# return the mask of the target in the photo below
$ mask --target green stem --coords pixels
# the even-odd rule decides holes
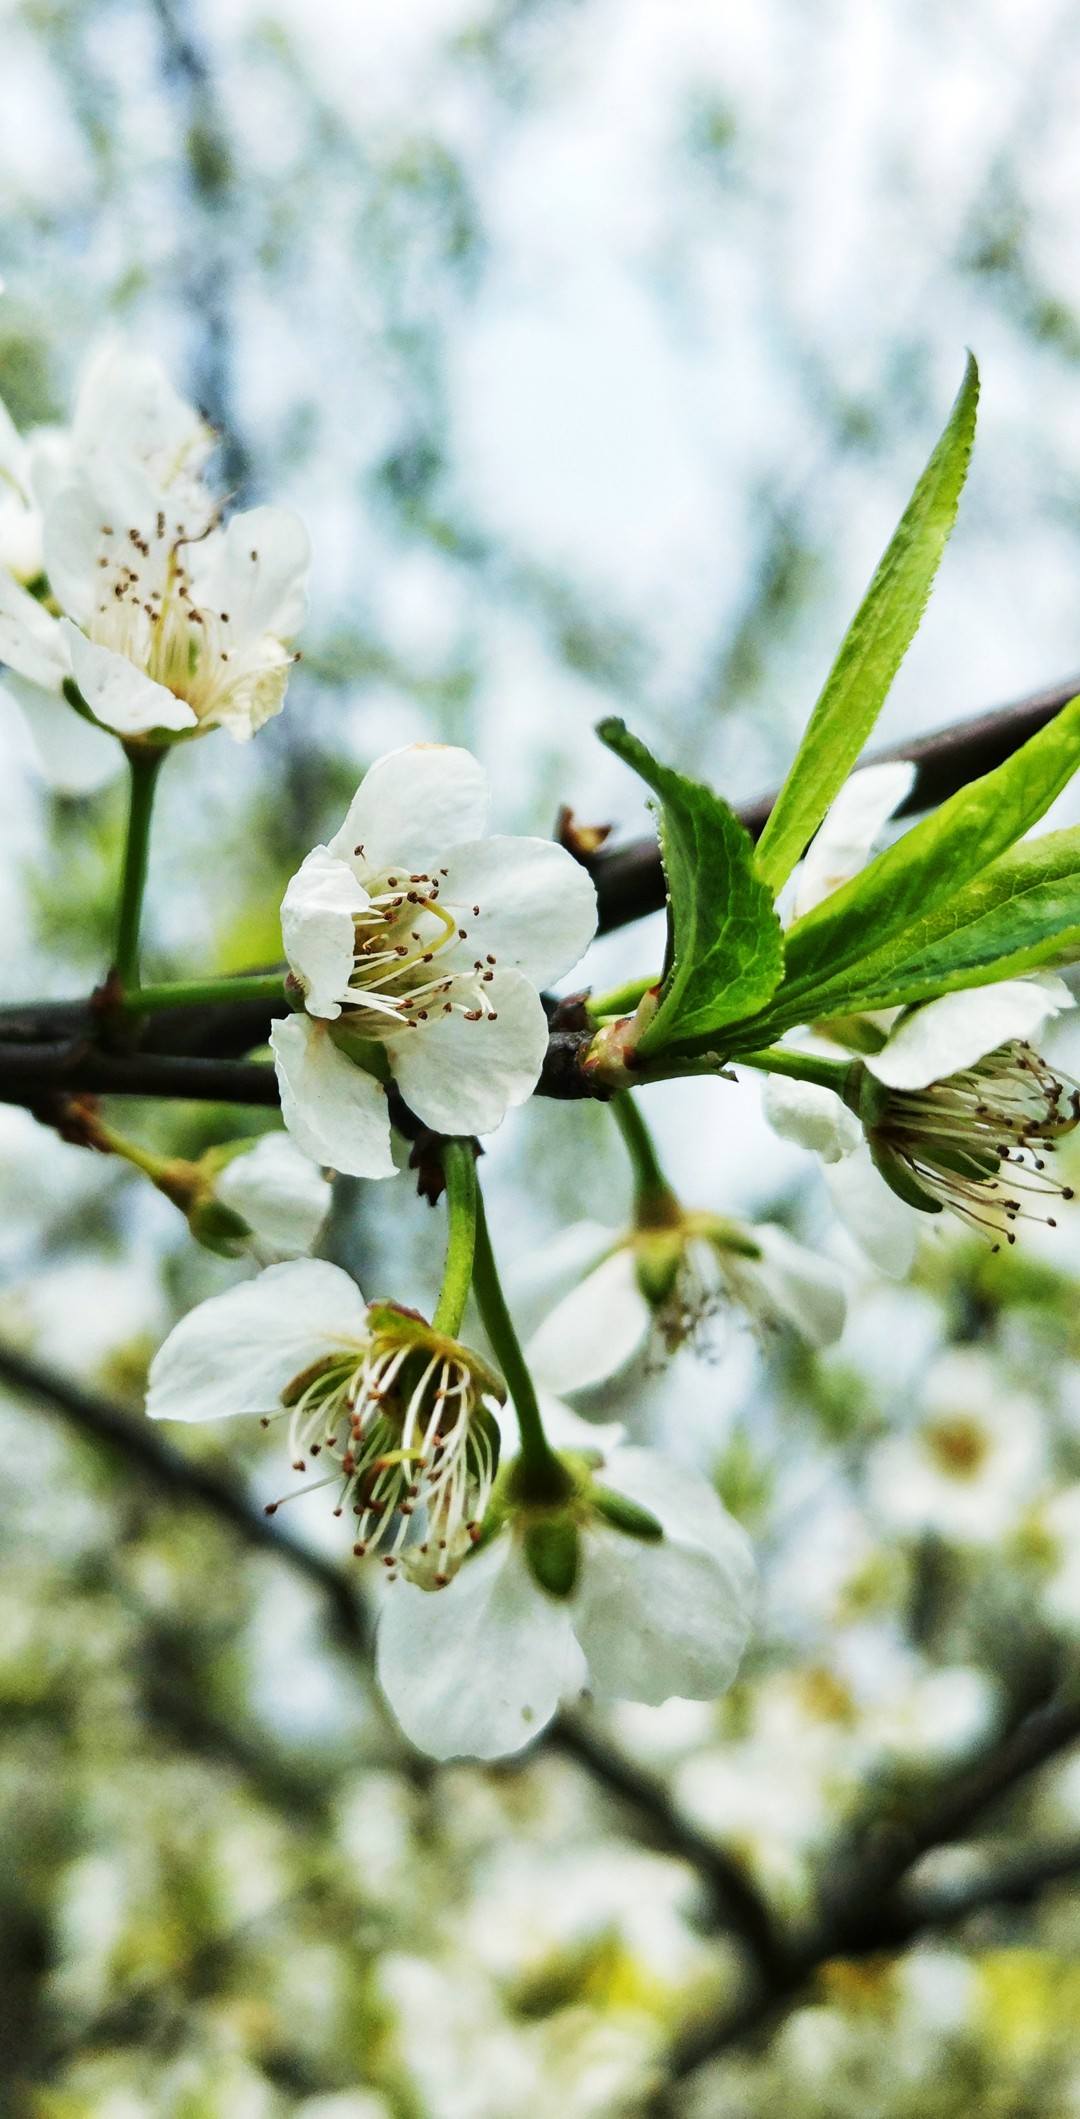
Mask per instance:
[[[654,977],[630,980],[604,994],[590,997],[588,1003],[588,1013],[595,1019],[606,1017],[617,1017],[632,1013],[646,993],[658,982]]]
[[[514,1405],[521,1442],[521,1465],[531,1498],[538,1500],[561,1500],[570,1487],[569,1477],[547,1439],[535,1389],[507,1307],[491,1247],[482,1194],[477,1183],[477,1219],[473,1286],[484,1325]]]
[[[147,986],[125,994],[122,1005],[125,1013],[138,1014],[176,1007],[242,1000],[265,1000],[271,1003],[282,998],[286,973],[280,970],[269,973],[256,973]]]
[[[831,1060],[792,1048],[769,1047],[753,1053],[742,1053],[735,1056],[733,1064],[782,1075],[828,1088],[838,1095],[843,1095],[852,1064],[850,1060]]]
[[[636,1216],[637,1222],[654,1224],[659,1220],[669,1221],[679,1210],[679,1202],[663,1171],[652,1136],[633,1093],[624,1090],[616,1093],[609,1107],[622,1135],[633,1171]]]
[[[151,821],[158,774],[166,754],[165,749],[133,744],[124,745],[129,768],[129,807],[118,913],[113,971],[122,990],[137,991],[139,978],[139,941],[142,907],[147,874]]]
[[[475,1151],[471,1141],[464,1138],[449,1138],[442,1146],[442,1165],[445,1178],[448,1213],[448,1238],[441,1290],[432,1320],[433,1329],[455,1339],[459,1333],[473,1278],[478,1218],[478,1189]]]
[[[156,1155],[119,1133],[99,1119],[94,1124],[95,1145],[104,1151],[117,1156],[142,1172],[156,1184],[170,1166],[171,1159]]]

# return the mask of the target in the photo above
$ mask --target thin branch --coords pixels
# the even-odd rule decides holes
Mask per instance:
[[[272,1069],[240,1064],[241,1056],[265,1040],[273,1015],[286,1012],[284,994],[279,1005],[240,996],[234,1001],[160,1011],[145,1018],[137,1051],[102,1052],[95,1041],[99,1023],[91,1004],[84,1002],[29,1003],[0,1010],[0,1101],[34,1107],[48,1091],[105,1093],[271,1105],[278,1101]],[[1070,680],[1019,702],[910,743],[872,754],[879,759],[912,758],[919,766],[919,778],[904,809],[911,811],[943,798],[968,780],[1000,763],[1073,697],[1078,680]],[[593,855],[589,864],[598,888],[602,929],[622,925],[657,909],[663,902],[663,877],[655,840]],[[583,1076],[577,1060],[589,1031],[555,1020],[538,1089],[542,1096],[577,1098],[602,1093]],[[739,811],[751,832],[761,832],[772,796]]]
[[[965,1837],[992,1805],[1014,1792],[1025,1779],[1080,1741],[1080,1697],[1065,1693],[1043,1702],[963,1770],[947,1775],[934,1790],[922,1792],[921,1807],[906,1819],[898,1815],[896,1802],[885,1799],[861,1833],[859,1846],[836,1859],[819,1887],[819,1916],[802,1939],[794,1940],[776,1975],[758,1981],[730,2010],[686,2028],[667,2055],[664,2083],[648,2106],[653,2119],[664,2119],[676,2109],[675,2085],[767,2025],[804,1990],[824,1964],[837,1957],[862,1956],[895,1949],[941,1917],[947,1925],[965,1917],[961,1895],[906,1885],[908,1874],[928,1851]],[[1012,1883],[1006,1895],[1014,1901],[1023,1894],[1012,1871]],[[968,1908],[991,1901],[977,1897]]]
[[[664,1782],[647,1773],[576,1716],[563,1715],[553,1726],[546,1741],[580,1766],[613,1797],[635,1814],[658,1845],[685,1860],[695,1871],[712,1896],[718,1923],[740,1940],[760,1976],[767,1980],[779,1979],[786,1972],[788,1949],[768,1904],[747,1871],[735,1856],[697,1828],[678,1811]]]
[[[369,1630],[363,1603],[342,1572],[269,1520],[246,1496],[236,1483],[173,1448],[150,1422],[129,1415],[102,1394],[85,1388],[51,1366],[0,1343],[0,1382],[64,1418],[80,1435],[93,1438],[167,1497],[200,1507],[237,1532],[244,1544],[254,1550],[269,1553],[300,1573],[326,1596],[343,1636],[355,1648],[367,1647]]]

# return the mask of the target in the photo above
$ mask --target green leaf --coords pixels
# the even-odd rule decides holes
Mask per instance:
[[[768,887],[754,872],[752,840],[726,803],[708,788],[659,763],[619,719],[609,719],[597,728],[602,741],[652,787],[661,800],[660,847],[667,883],[670,924],[670,962],[662,982],[658,1008],[637,1046],[642,1056],[690,1037],[705,1037],[734,1020],[764,1006],[777,987],[783,971],[783,940]]]
[[[882,853],[859,874],[791,928],[786,939],[787,975],[777,1001],[788,1024],[820,1015],[824,998],[840,988],[839,973],[879,957],[886,944],[897,939],[905,959],[922,946],[918,938],[929,915],[952,905],[963,889],[986,871],[1043,815],[1080,766],[1080,700],[1079,696],[999,767],[963,788]]]
[[[1014,847],[942,906],[921,918],[882,949],[824,988],[815,1013],[842,1014],[902,1005],[1073,960],[1080,954],[1080,828],[1072,827]]]
[[[867,591],[814,708],[797,755],[776,800],[757,849],[756,869],[776,894],[809,843],[865,744],[922,617],[940,560],[954,524],[974,439],[979,383],[975,359],[969,356],[964,378],[946,426]]]

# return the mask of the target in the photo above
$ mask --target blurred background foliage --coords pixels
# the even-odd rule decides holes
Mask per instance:
[[[1068,1],[767,0],[736,10],[702,0],[252,0],[6,0],[0,8],[1,392],[21,423],[61,415],[87,343],[117,327],[157,350],[221,431],[221,474],[236,498],[295,504],[315,539],[312,615],[285,714],[242,754],[218,736],[172,764],[160,800],[147,933],[154,977],[273,961],[281,887],[381,748],[433,735],[473,744],[491,769],[503,826],[548,831],[558,804],[640,830],[640,796],[589,731],[608,709],[737,799],[774,781],[973,345],[985,374],[981,436],[960,527],[882,730],[893,738],[1063,677],[1080,664],[1080,240],[1076,204],[1080,21]],[[1004,1262],[962,1238],[930,1240],[910,1287],[875,1280],[831,1228],[815,1176],[763,1128],[753,1088],[693,1083],[647,1098],[674,1180],[696,1204],[779,1218],[844,1259],[854,1290],[848,1333],[825,1358],[757,1341],[734,1320],[714,1353],[594,1405],[709,1470],[757,1539],[763,1578],[761,1625],[742,1679],[720,1706],[632,1707],[586,1721],[595,1753],[560,1738],[502,1769],[431,1769],[404,1750],[321,1587],[20,1392],[2,1398],[0,2061],[10,2110],[39,2119],[566,2119],[667,2109],[696,2118],[1080,2114],[1078,1903],[1068,1872],[963,1912],[963,1897],[1000,1858],[1073,1845],[1080,1830],[1080,1761],[1065,1741],[952,1823],[915,1872],[940,1909],[903,1949],[838,1952],[772,2016],[665,2090],[669,2050],[743,1994],[746,1956],[701,1850],[717,1841],[786,1921],[808,1918],[845,1845],[874,1849],[1071,1682],[1080,1625],[1079,1238],[1035,1233]],[[108,1164],[0,1111],[0,1332],[138,1414],[146,1362],[174,1315],[244,1270],[194,1251],[171,1208]],[[50,796],[5,702],[0,851],[8,997],[84,991],[107,962],[121,795]],[[499,1245],[519,1265],[567,1219],[625,1213],[627,1181],[603,1111],[537,1104],[488,1145]],[[337,1240],[368,1291],[428,1303],[438,1274],[438,1228],[402,1183],[347,1194]],[[118,1122],[185,1153],[266,1121],[256,1114],[132,1106]],[[186,1457],[246,1480],[257,1508],[284,1472],[266,1437],[189,1431]],[[661,948],[655,921],[597,946],[597,981],[647,969]],[[306,1501],[288,1519],[298,1541],[336,1563],[333,1525]]]

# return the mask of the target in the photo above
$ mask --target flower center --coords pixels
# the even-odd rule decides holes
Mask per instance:
[[[310,1460],[324,1456],[333,1468],[298,1492],[338,1484],[336,1517],[350,1509],[355,1519],[355,1557],[379,1551],[392,1580],[400,1563],[412,1579],[429,1588],[444,1587],[479,1535],[497,1469],[498,1429],[483,1400],[483,1384],[461,1352],[425,1329],[421,1339],[377,1331],[366,1344],[326,1358],[295,1378],[283,1394],[293,1470],[306,1471]]]
[[[990,1449],[989,1439],[984,1429],[970,1416],[956,1415],[942,1418],[931,1423],[925,1430],[926,1446],[940,1469],[950,1476],[962,1480],[973,1479],[987,1461]]]
[[[463,906],[444,902],[441,897],[448,871],[442,868],[437,874],[399,869],[368,880],[369,905],[355,917],[354,965],[349,984],[349,1015],[363,1017],[364,1035],[384,1037],[456,1014],[468,1022],[497,1021],[489,990],[495,980],[495,954],[472,955],[469,949],[470,928],[466,922],[480,918],[481,905]]]
[[[216,531],[220,520],[214,512],[200,531],[187,532],[183,523],[169,524],[164,509],[159,509],[149,530],[104,523],[99,530],[97,601],[87,632],[95,642],[121,655],[192,708],[200,722],[213,721],[242,703],[254,707],[259,689],[282,681],[294,658],[275,640],[260,641],[257,657],[242,653],[230,612],[215,609],[200,599],[188,552]],[[253,571],[259,566],[259,551],[253,547],[248,558]]]
[[[890,1091],[866,1126],[873,1145],[898,1159],[929,1208],[947,1207],[994,1238],[993,1249],[1016,1242],[1014,1224],[1022,1218],[1057,1226],[1047,1207],[1073,1197],[1073,1190],[1048,1172],[1046,1165],[1059,1140],[1080,1125],[1080,1085],[1051,1071],[1046,1061],[1026,1043],[1013,1040],[990,1053],[977,1064],[918,1091]]]

